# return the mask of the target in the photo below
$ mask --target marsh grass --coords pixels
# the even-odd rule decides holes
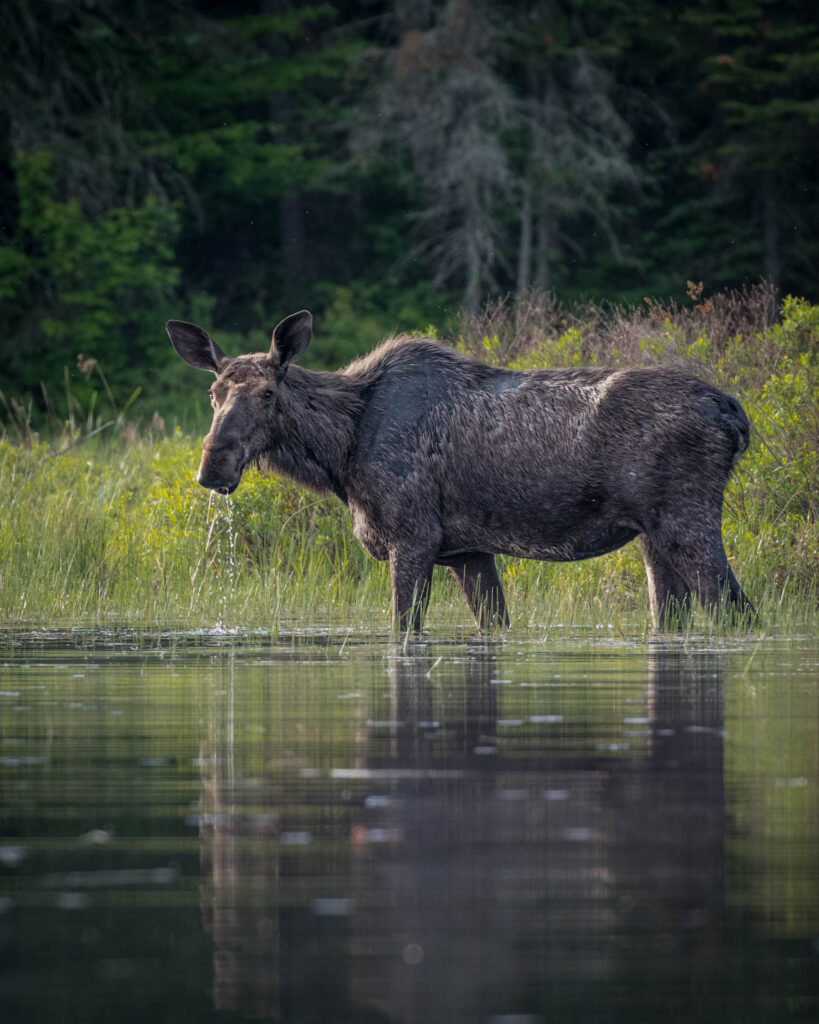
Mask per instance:
[[[353,539],[346,511],[333,499],[320,499],[276,479],[250,471],[230,500],[201,489],[194,480],[200,442],[177,434],[160,442],[110,443],[48,459],[43,445],[27,450],[0,442],[0,470],[4,507],[0,535],[0,604],[3,622],[109,625],[288,629],[298,623],[389,631],[390,585],[386,565],[370,560]],[[577,626],[596,625],[620,635],[648,633],[649,613],[643,566],[634,544],[609,555],[582,563],[560,564],[502,558],[502,572],[514,624],[521,628],[571,632]],[[767,548],[740,513],[726,515],[726,541],[738,574],[758,608],[766,629],[790,629],[814,616],[817,596],[805,566],[789,564],[781,545]],[[444,570],[436,570],[429,622],[451,632],[472,632],[472,623],[462,595]],[[703,633],[721,630],[698,609],[688,628]]]
[[[194,482],[202,442],[177,430],[166,437],[156,423],[139,431],[124,420],[107,432],[90,436],[95,422],[89,418],[49,444],[9,426],[0,444],[0,620],[4,624],[256,628],[275,632],[299,624],[389,632],[390,586],[386,565],[372,561],[352,537],[348,513],[337,500],[320,498],[284,482],[250,470],[230,500],[207,492]],[[657,361],[666,356],[710,377],[742,400],[755,426],[753,441],[728,486],[724,520],[725,546],[740,581],[758,609],[763,630],[793,632],[816,624],[819,549],[816,508],[817,483],[819,309],[799,300],[785,300],[781,322],[759,330],[753,339],[717,330],[718,343],[706,333],[707,316],[698,312],[704,330],[696,334],[687,313],[682,328],[666,310],[660,322],[641,311],[613,319],[612,338],[637,337],[636,322],[643,323],[642,340],[631,345],[628,358],[611,343],[608,362]],[[570,564],[499,560],[514,627],[555,632],[589,626],[621,636],[648,635],[650,621],[644,570],[635,544],[604,557]],[[521,367],[605,362],[600,323],[594,322],[592,347],[579,321],[556,334],[549,319],[538,335],[530,309],[526,347],[505,352],[499,334],[474,335],[460,343],[498,362]],[[428,624],[437,632],[470,633],[474,628],[463,598],[444,570],[436,570]],[[730,624],[711,621],[699,608],[684,628],[685,634],[709,635],[735,631]],[[745,321],[750,324],[763,305],[758,295]],[[493,325],[506,331],[495,310]]]

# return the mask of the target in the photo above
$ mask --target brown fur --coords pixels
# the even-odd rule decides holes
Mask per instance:
[[[672,613],[686,613],[693,591],[712,610],[724,598],[735,617],[751,616],[754,612],[729,567],[721,541],[722,496],[730,470],[748,443],[748,422],[738,402],[698,379],[668,368],[563,370],[522,373],[496,369],[429,340],[394,338],[338,373],[312,373],[291,363],[309,342],[309,313],[291,316],[276,328],[271,352],[228,359],[203,331],[174,321],[168,328],[182,358],[216,373],[213,426],[205,441],[199,479],[201,484],[230,494],[251,460],[312,489],[336,494],[350,509],[355,536],[373,557],[390,561],[395,623],[419,629],[435,563],[449,567],[482,625],[508,622],[502,589],[494,564],[494,554],[567,561],[597,556],[641,536],[654,622],[660,628]]]

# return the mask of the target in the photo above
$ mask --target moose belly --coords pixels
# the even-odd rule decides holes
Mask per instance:
[[[556,561],[575,561],[599,556],[618,549],[641,533],[640,526],[620,509],[595,508],[593,502],[591,507],[579,504],[549,511],[520,509],[518,515],[500,514],[491,508],[479,514],[466,514],[447,517],[444,523],[443,555],[462,550],[478,550],[517,557]]]
[[[465,543],[459,547],[446,542],[441,557],[446,559],[478,549],[495,554],[500,554],[516,557],[552,561],[576,561],[596,557],[616,550],[637,537],[640,531],[635,528],[625,526],[597,536],[568,537],[558,542],[544,543],[537,540],[502,538],[475,538],[472,544]]]
[[[558,561],[576,561],[596,557],[618,549],[636,537],[639,531],[630,527],[622,526],[601,534],[574,536],[568,538],[561,543],[542,545],[512,545],[516,549],[497,553],[513,554],[519,557]]]

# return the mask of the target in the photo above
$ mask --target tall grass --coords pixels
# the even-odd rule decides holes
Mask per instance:
[[[0,621],[6,624],[126,624],[242,627],[275,630],[298,623],[389,629],[390,588],[387,567],[368,558],[352,536],[347,511],[334,499],[324,499],[251,470],[230,500],[207,492],[194,482],[201,442],[178,431],[161,437],[154,428],[137,431],[122,419],[109,431],[78,444],[94,427],[92,421],[73,427],[53,446],[9,429],[0,444]],[[540,333],[528,298],[525,345],[518,342],[514,327],[522,312],[512,305],[491,310],[486,321],[466,324],[459,343],[495,361],[516,367],[673,361],[710,377],[742,400],[756,428],[752,444],[728,486],[724,524],[725,545],[739,579],[758,608],[764,629],[794,630],[816,622],[819,549],[816,504],[817,485],[819,307],[786,299],[780,322],[766,327],[761,320],[752,338],[717,326],[708,332],[710,311],[624,311],[605,328],[601,317],[556,324],[544,311]],[[632,634],[650,629],[644,569],[634,544],[605,557],[568,565],[501,559],[513,624],[534,629],[572,629],[582,624]],[[442,569],[437,571],[428,623],[450,630],[473,628],[463,597]],[[689,628],[704,631],[720,629],[699,613]],[[761,309],[761,295],[751,292],[749,309]]]

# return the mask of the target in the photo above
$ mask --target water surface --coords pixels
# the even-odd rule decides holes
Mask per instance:
[[[539,637],[489,643],[434,639],[402,649],[377,638],[305,631],[277,638],[225,632],[151,635],[73,631],[0,636],[0,1015],[5,1024],[130,1021],[459,1022],[750,1022],[819,1021],[819,643],[810,637],[682,643]]]

